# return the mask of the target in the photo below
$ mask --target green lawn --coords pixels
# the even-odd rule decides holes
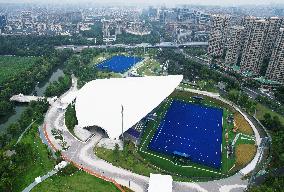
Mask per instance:
[[[280,121],[281,121],[282,124],[284,124],[284,116],[281,115],[275,112],[263,105],[259,103],[256,106],[256,116],[259,120],[263,120],[263,117],[265,113],[270,113],[272,117],[273,116],[278,116]]]
[[[18,145],[25,144],[30,144],[32,151],[36,154],[35,156],[36,158],[31,161],[27,162],[19,175],[16,177],[14,185],[14,189],[16,189],[16,191],[21,191],[31,183],[33,182],[36,177],[46,174],[46,173],[54,168],[55,164],[55,160],[49,158],[48,154],[48,150],[45,144],[43,144],[39,136],[38,131],[38,126],[37,124],[33,124],[33,125],[28,132],[27,131],[19,144],[18,142]]]
[[[154,167],[142,158],[142,157],[137,151],[133,144],[131,142],[130,146],[132,149],[125,151],[119,151],[117,154],[112,151],[114,150],[111,150],[99,147],[96,147],[94,151],[97,156],[110,162],[115,166],[134,171],[136,173],[150,177],[150,173],[159,173],[159,171]]]
[[[49,178],[35,187],[32,191],[33,192],[42,192],[46,191],[51,192],[84,192],[88,191],[103,192],[119,192],[120,190],[116,188],[116,186],[115,185],[111,183],[98,178],[85,172],[79,170],[73,174],[67,176],[55,175]]]
[[[109,58],[113,55],[109,53],[102,53],[93,58],[92,63],[91,61],[91,65],[96,65]]]
[[[218,93],[218,92],[217,88],[213,86],[214,85],[208,83],[205,81],[198,81],[195,86],[190,84],[185,83],[181,83],[179,86],[183,88],[196,89],[198,89],[202,91],[206,91],[211,92]]]
[[[148,58],[144,60],[142,65],[137,69],[137,73],[142,76],[152,76],[159,75],[161,73],[162,69],[160,66],[160,64],[157,60],[150,58]]]
[[[29,69],[38,61],[38,58],[36,57],[27,57],[9,56],[0,56],[0,84],[10,78],[15,77],[20,74],[20,73]]]

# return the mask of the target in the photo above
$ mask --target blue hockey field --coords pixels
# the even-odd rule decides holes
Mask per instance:
[[[106,60],[102,62],[97,65],[97,68],[101,70],[105,70],[117,73],[123,73],[130,69],[133,66],[139,62],[143,60],[143,58],[139,57],[137,57],[120,55],[118,56],[114,56],[109,59]]]
[[[222,127],[223,109],[218,108],[194,104],[178,100],[173,100],[158,128],[154,136],[151,140],[149,145],[149,149],[164,154],[186,158],[190,161],[217,169],[221,169],[222,155]]]

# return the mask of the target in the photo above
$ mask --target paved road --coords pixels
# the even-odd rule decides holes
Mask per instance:
[[[152,45],[148,43],[144,43],[132,45],[124,44],[105,45],[95,45],[91,46],[85,45],[69,45],[55,46],[55,49],[61,50],[66,49],[71,49],[77,52],[80,52],[85,49],[90,48],[102,49],[113,48],[123,48],[127,49],[144,48],[178,48],[183,47],[181,48],[190,47],[198,47],[203,46],[201,47],[206,47],[208,46],[208,42],[191,42],[180,44],[175,43],[171,42],[163,42],[153,45]]]
[[[68,149],[62,152],[65,157],[79,165],[86,170],[96,173],[105,177],[114,179],[117,183],[128,186],[129,180],[131,184],[130,188],[135,191],[147,191],[149,179],[148,177],[142,176],[131,172],[131,171],[116,167],[109,163],[95,156],[93,151],[94,147],[102,137],[99,133],[98,133],[86,142],[80,141],[69,132],[64,122],[64,118],[65,110],[57,109],[61,105],[59,99],[50,106],[45,118],[45,134],[48,138],[49,142],[57,149],[63,149],[61,145],[62,141],[55,139],[51,132],[52,129],[61,130],[65,142]],[[215,192],[243,191],[247,184],[247,180],[242,180],[242,175],[238,173],[230,177],[216,181],[202,182],[191,183],[187,182],[173,182],[173,191],[184,192],[192,191]],[[70,90],[63,95],[65,96],[77,90],[76,86],[72,86]],[[249,164],[247,169],[251,169],[253,165]],[[216,95],[212,95],[210,96],[217,97]],[[259,142],[257,137],[256,140]]]

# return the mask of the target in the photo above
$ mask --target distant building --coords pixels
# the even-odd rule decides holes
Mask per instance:
[[[230,18],[228,16],[218,15],[214,15],[212,16],[211,25],[211,29],[208,44],[208,52],[209,56],[213,58],[220,57],[222,56],[224,51],[224,47],[227,30],[228,25],[229,21]]]
[[[21,19],[22,27],[23,29],[28,28],[33,28],[33,23],[32,12],[30,11],[22,11],[21,14]]]
[[[2,29],[2,31],[7,24],[7,16],[5,15],[0,15],[0,29]]]
[[[165,10],[163,9],[159,9],[158,14],[160,24],[161,23],[165,23]]]
[[[64,14],[64,16],[67,22],[78,23],[76,22],[80,22],[83,20],[82,13],[80,11],[76,11],[74,12],[68,12]]]
[[[171,22],[177,22],[178,18],[178,15],[176,11],[172,10],[167,10],[165,13],[165,21],[166,23]]]
[[[258,75],[260,71],[260,68],[262,64],[264,56],[263,54],[264,46],[266,31],[267,21],[263,20],[254,19],[250,24],[250,27],[246,29],[245,40],[243,48],[243,52],[242,54],[240,66],[241,72],[245,72],[245,73],[249,72],[253,74],[254,75]]]
[[[158,10],[156,9],[157,8],[149,7],[148,11],[148,15],[149,19],[153,21],[158,19]]]
[[[103,36],[105,37],[109,37],[110,35],[110,22],[111,24],[110,20],[106,20],[104,19],[102,20],[103,26]]]
[[[200,14],[198,18],[198,24],[203,25],[204,25],[210,22],[210,15],[205,13],[200,13]]]
[[[268,68],[266,72],[266,78],[280,82],[280,83],[284,83],[284,28],[280,28],[278,35],[276,39],[275,45],[273,51],[272,50],[272,55],[269,63]]]
[[[241,51],[241,45],[244,29],[244,27],[240,26],[234,26],[230,28],[229,32],[230,34],[227,43],[227,50],[225,60],[225,64],[228,65],[236,65]]]

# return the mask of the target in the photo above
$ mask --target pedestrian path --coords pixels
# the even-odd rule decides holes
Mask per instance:
[[[15,145],[17,145],[21,140],[23,136],[29,129],[34,123],[36,121],[33,121],[22,133],[18,139]]]
[[[48,178],[52,176],[57,173],[60,169],[64,168],[67,164],[67,162],[63,161],[64,162],[60,162],[57,166],[56,164],[55,168],[50,171],[46,174],[42,176],[37,177],[33,183],[32,183],[21,192],[29,192],[36,186]]]

